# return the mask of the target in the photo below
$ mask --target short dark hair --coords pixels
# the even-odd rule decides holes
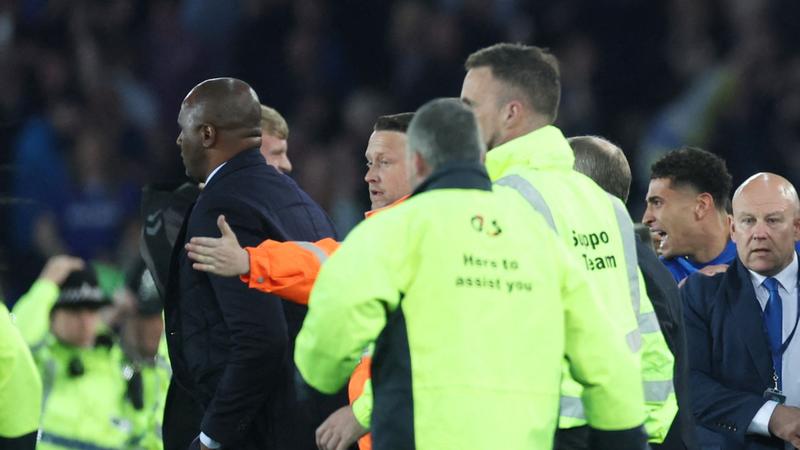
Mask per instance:
[[[468,56],[464,67],[468,71],[474,68],[489,67],[494,77],[520,90],[525,96],[530,107],[547,117],[551,123],[555,121],[559,107],[561,90],[558,62],[555,56],[545,49],[521,44],[500,43],[479,50]]]
[[[666,178],[670,180],[673,186],[689,186],[700,193],[707,193],[711,195],[718,210],[731,212],[730,192],[732,187],[732,177],[727,168],[724,159],[710,152],[694,147],[686,146],[677,150],[671,151],[654,163],[651,167],[650,179]]]
[[[414,112],[405,112],[396,114],[380,116],[376,121],[374,127],[374,131],[394,131],[404,133],[406,133],[410,123],[414,116]]]
[[[422,106],[416,113],[408,128],[408,149],[420,153],[427,163],[435,169],[445,163],[452,162],[480,162],[481,155],[485,147],[480,137],[477,121],[471,108],[456,98],[440,98],[431,101]]]
[[[580,136],[567,139],[575,155],[574,170],[584,174],[593,180],[608,193],[620,198],[623,202],[627,202],[632,178],[630,166],[624,154],[620,148],[606,139],[596,136]]]

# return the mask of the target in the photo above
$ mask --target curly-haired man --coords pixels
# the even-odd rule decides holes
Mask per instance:
[[[735,245],[729,240],[729,226],[730,194],[732,179],[724,160],[710,152],[695,147],[684,147],[667,154],[652,165],[649,187],[646,196],[647,207],[642,220],[660,242],[659,251],[663,261],[678,283],[697,270],[709,274],[724,269],[736,256]]]

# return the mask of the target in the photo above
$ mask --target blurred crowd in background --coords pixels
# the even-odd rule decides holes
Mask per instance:
[[[143,184],[179,180],[184,176],[175,139],[178,133],[176,118],[183,94],[200,81],[213,76],[234,76],[250,82],[264,103],[279,110],[290,123],[289,154],[294,167],[293,178],[330,213],[342,236],[360,220],[369,203],[363,179],[365,145],[376,116],[414,110],[432,97],[460,95],[464,60],[471,51],[500,41],[521,42],[550,48],[561,61],[563,92],[558,125],[567,135],[596,134],[610,138],[623,148],[634,169],[634,186],[628,206],[634,218],[642,217],[650,163],[665,152],[690,143],[724,156],[738,186],[749,174],[764,170],[780,172],[800,184],[800,26],[800,3],[795,0],[573,0],[547,1],[501,0],[336,0],[0,0],[0,281],[9,303],[27,290],[49,256],[66,253],[124,269],[137,259],[141,224],[139,201]]]

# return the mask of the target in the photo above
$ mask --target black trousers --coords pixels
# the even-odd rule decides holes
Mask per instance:
[[[555,436],[553,450],[589,450],[589,426],[583,426],[567,429],[558,429]],[[686,450],[687,448],[681,437],[681,427],[674,423],[662,444],[650,444],[651,450]]]
[[[8,438],[0,437],[0,450],[35,450],[37,439],[37,432],[33,432],[16,438]]]
[[[553,446],[554,450],[589,450],[589,426],[581,426],[567,429],[557,429]]]

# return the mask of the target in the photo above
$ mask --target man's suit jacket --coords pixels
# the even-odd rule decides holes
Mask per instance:
[[[688,385],[688,358],[686,352],[686,338],[680,294],[676,283],[668,270],[659,260],[654,251],[637,236],[636,245],[638,263],[645,282],[647,294],[652,303],[667,344],[675,359],[674,374],[673,378],[679,410],[668,435],[663,444],[657,447],[662,450],[683,449],[695,450],[696,446],[694,439],[694,424],[690,407]]]
[[[771,386],[772,363],[766,335],[762,325],[762,313],[748,271],[737,258],[724,273],[709,277],[696,273],[689,277],[681,292],[683,300],[689,358],[691,404],[697,425],[697,438],[700,449],[748,450],[783,449],[783,443],[779,439],[747,434],[746,430],[757,412],[766,401],[762,398],[764,390]]]
[[[299,441],[313,441],[313,431],[298,425],[299,408],[296,402],[292,356],[292,334],[302,323],[302,311],[286,315],[284,309],[293,308],[276,297],[251,289],[236,278],[224,278],[193,270],[183,247],[190,238],[196,236],[218,236],[217,217],[223,213],[243,246],[254,246],[266,239],[315,241],[325,237],[335,237],[333,225],[323,211],[290,179],[267,164],[257,148],[243,152],[230,159],[210,180],[187,215],[173,251],[165,305],[167,338],[174,380],[202,406],[203,415],[196,432],[202,431],[228,449],[265,449],[304,448]],[[190,413],[177,404],[168,404],[164,423],[169,423],[169,416]]]

